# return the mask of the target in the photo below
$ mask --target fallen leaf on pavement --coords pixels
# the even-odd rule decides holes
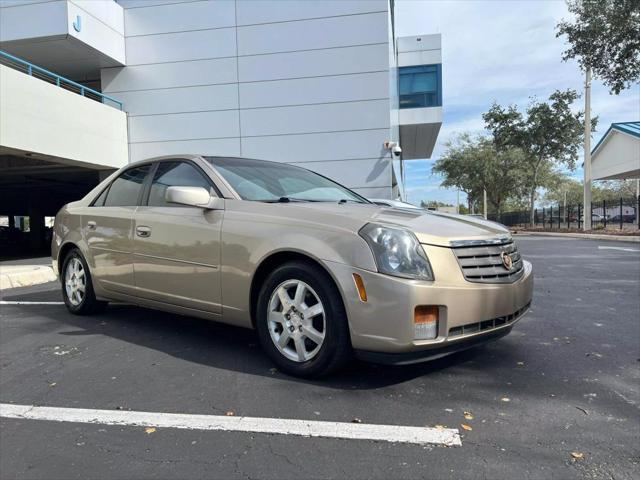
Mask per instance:
[[[352,423],[362,423],[362,420],[361,419],[356,417],[357,418],[353,418],[352,421]]]
[[[583,453],[579,452],[571,452],[571,456],[576,460],[583,459],[584,455]]]
[[[234,416],[235,414],[235,412],[231,411],[227,411],[226,414],[226,416]]]
[[[525,363],[523,362],[517,362],[517,365],[522,366],[524,366]]]
[[[510,402],[510,398],[506,397],[502,397],[501,400],[503,402]]]
[[[461,426],[464,430],[468,431],[472,431],[472,427],[468,425],[464,424],[461,424]]]
[[[151,434],[155,432],[156,430],[156,428],[154,427],[148,427],[144,429],[147,434]]]
[[[58,384],[55,382],[53,382],[49,384],[49,387],[54,387]]]
[[[474,418],[474,417],[471,412],[464,411],[464,418],[468,420],[473,420]]]

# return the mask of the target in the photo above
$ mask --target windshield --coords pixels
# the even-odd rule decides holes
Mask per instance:
[[[205,157],[234,189],[242,199],[247,200],[270,202],[287,201],[302,201],[333,202],[348,201],[362,203],[370,203],[354,192],[318,174],[303,168],[281,163],[239,158]]]

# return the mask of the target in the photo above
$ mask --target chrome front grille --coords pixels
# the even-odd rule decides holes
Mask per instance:
[[[485,283],[513,283],[524,275],[524,265],[516,246],[512,239],[506,239],[500,243],[479,244],[475,242],[467,244],[460,242],[453,249],[464,275],[465,279],[470,282]],[[503,254],[510,257],[512,263],[511,268],[506,268]]]

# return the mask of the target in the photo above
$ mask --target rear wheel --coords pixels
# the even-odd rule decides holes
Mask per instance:
[[[291,262],[276,268],[267,278],[259,294],[256,315],[257,328],[261,343],[267,353],[283,372],[297,376],[311,377],[324,375],[344,365],[351,355],[347,317],[340,295],[331,277],[322,269],[314,265],[301,262]]]
[[[106,307],[107,302],[97,300],[94,293],[92,281],[87,263],[78,249],[74,248],[66,255],[63,265],[61,278],[63,299],[67,308],[71,313],[79,315],[85,315],[102,311]]]

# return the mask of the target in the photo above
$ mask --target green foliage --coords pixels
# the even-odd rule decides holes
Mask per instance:
[[[579,148],[583,140],[583,112],[574,113],[570,107],[579,97],[576,91],[569,89],[564,91],[556,90],[546,102],[533,99],[523,115],[515,104],[505,108],[495,102],[483,116],[486,127],[492,134],[495,147],[498,151],[507,151],[511,149],[519,149],[523,155],[520,171],[520,187],[528,192],[530,213],[532,220],[537,189],[548,185],[558,179],[557,167],[564,166],[572,170],[576,167]],[[597,124],[597,117],[592,122],[592,131]]]
[[[592,202],[599,203],[605,200],[613,204],[621,198],[628,199],[635,198],[635,180],[615,180],[611,181],[606,181],[596,182],[592,184]],[[548,188],[544,195],[542,203],[543,206],[554,205],[563,205],[565,193],[566,192],[568,205],[576,205],[583,202],[583,183],[574,179],[565,177],[563,180]]]
[[[577,58],[583,70],[591,68],[595,77],[599,78],[615,95],[640,79],[640,0],[569,0],[567,3],[569,11],[575,16],[575,22],[562,21],[557,26],[557,36],[566,36],[570,47],[563,53],[563,60],[567,60]]]
[[[508,147],[500,149],[489,139],[482,137],[473,138],[466,133],[447,143],[445,153],[434,165],[433,172],[442,175],[444,179],[442,186],[447,187],[458,188],[466,193],[473,203],[479,203],[483,195],[483,191],[487,190],[487,199],[500,217],[505,201],[510,198],[521,196],[523,191],[523,185],[525,158],[524,152],[518,148]]]

